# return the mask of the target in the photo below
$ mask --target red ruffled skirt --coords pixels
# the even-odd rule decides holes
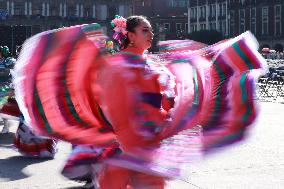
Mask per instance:
[[[194,45],[193,41],[164,42],[162,46],[171,49],[169,53],[163,52],[157,55],[140,56],[134,53],[124,52],[113,55],[105,54],[101,42],[107,38],[97,24],[90,24],[43,32],[26,41],[21,52],[15,68],[15,76],[14,81],[17,100],[26,120],[39,132],[43,135],[53,137],[76,144],[86,144],[105,148],[115,143],[119,143],[122,153],[117,151],[110,157],[106,157],[103,162],[148,173],[172,177],[178,176],[181,168],[185,164],[190,163],[211,151],[244,139],[248,130],[253,123],[257,115],[256,103],[254,99],[254,81],[264,70],[265,61],[257,51],[257,42],[251,33],[247,32],[235,38],[221,42],[212,46]]]

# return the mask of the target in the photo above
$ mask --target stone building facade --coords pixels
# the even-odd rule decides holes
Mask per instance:
[[[189,0],[188,15],[188,24],[189,28],[188,29],[189,33],[194,31],[205,30],[216,30],[220,32],[225,36],[229,36],[228,23],[229,25],[228,12],[228,7],[229,1],[227,0]]]
[[[153,32],[157,35],[156,40],[175,39],[181,38],[184,34],[188,32],[187,29],[188,29],[187,12],[188,0],[134,0],[134,13],[140,15],[145,15],[151,22],[153,28],[155,32]]]
[[[133,14],[146,16],[151,22],[156,34],[155,40],[175,39],[180,37],[184,34],[188,32],[187,11],[188,0],[0,0],[0,44],[9,46],[14,54],[17,47],[23,43],[25,39],[39,32],[51,29],[78,24],[95,22],[99,23],[105,28],[106,32],[110,32],[110,22],[116,14],[126,17]]]
[[[188,32],[203,30],[204,29],[208,30],[212,29],[221,32],[226,37],[232,37],[240,34],[249,29],[257,38],[260,43],[261,48],[264,47],[268,47],[277,51],[283,51],[284,41],[284,0],[189,0],[188,15]]]
[[[260,43],[261,48],[264,47],[268,47],[277,51],[283,51],[284,41],[284,0],[230,0],[229,6],[230,28],[230,35],[233,36],[241,33],[248,30],[255,34]]]
[[[132,0],[0,0],[0,45],[8,45],[14,54],[15,53],[16,47],[22,44],[25,39],[39,32],[60,27],[79,24],[96,22],[101,24],[106,30],[110,27],[110,22],[116,14],[127,17],[133,13],[133,7]]]

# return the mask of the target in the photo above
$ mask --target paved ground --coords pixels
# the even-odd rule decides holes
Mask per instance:
[[[246,141],[231,148],[221,153],[216,154],[198,164],[191,166],[185,174],[185,181],[173,181],[168,183],[167,189],[194,189],[198,188],[219,189],[280,189],[284,188],[284,104],[278,103],[269,103],[262,103],[262,110],[257,123],[251,132],[252,134]],[[59,145],[59,151],[54,160],[41,160],[25,158],[12,149],[11,143],[12,133],[8,135],[0,135],[0,189],[77,189],[82,188],[82,184],[66,180],[59,174],[62,165],[70,150],[70,144],[61,142]],[[14,125],[11,130],[14,132],[16,127]]]

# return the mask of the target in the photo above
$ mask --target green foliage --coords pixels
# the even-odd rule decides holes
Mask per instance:
[[[223,34],[215,30],[201,30],[199,31],[195,31],[188,34],[187,37],[188,39],[192,40],[206,44],[211,45],[220,41],[224,39]]]

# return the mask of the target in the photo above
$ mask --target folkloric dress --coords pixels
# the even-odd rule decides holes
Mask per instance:
[[[19,126],[15,134],[14,139],[14,146],[16,150],[25,156],[32,157],[49,158],[53,158],[55,154],[56,150],[56,140],[45,137],[40,136],[34,133],[32,128],[27,126],[22,116],[17,102],[15,98],[13,86],[11,83],[11,78],[10,69],[15,63],[15,59],[10,57],[6,57],[1,63],[0,61],[0,66],[3,65],[2,69],[6,70],[10,74],[4,74],[3,78],[1,74],[1,82],[0,104],[1,106],[0,111],[0,115],[3,120],[4,124],[4,128],[3,128],[2,132],[9,132],[9,120],[14,120],[19,121]]]
[[[207,46],[189,40],[179,41],[165,41],[160,44],[161,50],[159,54],[142,56],[129,52],[122,52],[110,56],[105,54],[101,42],[107,38],[103,33],[98,24],[89,24],[48,31],[36,35],[26,41],[16,64],[14,82],[17,100],[27,122],[41,135],[53,137],[76,144],[85,144],[97,147],[93,153],[81,153],[81,158],[74,158],[72,162],[79,164],[84,162],[110,164],[149,174],[173,178],[179,176],[184,165],[191,163],[203,156],[222,147],[244,139],[257,114],[256,102],[254,100],[254,82],[264,70],[265,61],[257,51],[258,43],[251,33],[247,32],[232,39],[226,40],[211,46]]]

